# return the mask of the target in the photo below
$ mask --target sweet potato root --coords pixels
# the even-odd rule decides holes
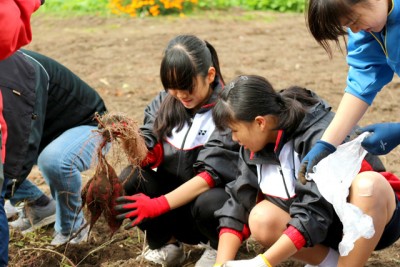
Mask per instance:
[[[130,164],[134,166],[139,167],[141,163],[146,156],[148,151],[143,138],[140,133],[139,128],[134,121],[120,114],[107,114],[102,116],[96,115],[96,119],[99,124],[99,133],[103,140],[97,151],[98,162],[94,176],[86,183],[81,192],[82,202],[82,208],[86,206],[89,213],[90,231],[102,213],[105,218],[111,231],[111,237],[120,227],[123,221],[115,219],[118,213],[114,208],[117,198],[124,195],[124,190],[113,167],[108,163],[104,154],[103,149],[108,143],[115,144],[119,144],[125,153]]]
[[[117,218],[115,217],[119,214],[114,208],[116,204],[116,199],[119,197],[124,195],[124,192],[122,184],[120,183],[117,175],[113,168],[107,162],[108,170],[109,170],[108,175],[109,181],[111,185],[111,196],[108,203],[108,206],[104,209],[103,214],[106,219],[107,222],[111,231],[111,236],[119,229],[123,221],[115,219]]]
[[[99,131],[103,137],[105,141],[109,142],[114,143],[116,142],[120,144],[128,159],[129,163],[135,166],[140,166],[141,162],[146,158],[148,151],[143,137],[140,132],[139,127],[137,123],[131,119],[121,114],[106,113],[105,115],[96,117],[99,123]]]
[[[84,196],[85,198],[84,202],[85,202],[90,213],[90,230],[91,230],[96,221],[97,221],[102,213],[108,206],[112,193],[112,188],[108,178],[108,168],[107,163],[102,156],[98,165],[95,173],[93,177],[89,181],[89,186],[87,187],[87,191]]]

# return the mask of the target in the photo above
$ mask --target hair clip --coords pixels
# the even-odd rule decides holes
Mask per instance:
[[[229,90],[231,90],[233,87],[234,89],[235,83],[233,82],[231,82],[227,87],[226,89]]]
[[[235,87],[235,83],[239,81],[243,81],[248,80],[248,76],[239,76],[237,79],[229,83],[229,85],[226,85],[224,89],[229,92],[229,91]]]

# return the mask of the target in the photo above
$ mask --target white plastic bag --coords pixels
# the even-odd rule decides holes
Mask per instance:
[[[349,193],[349,188],[353,180],[360,170],[362,161],[367,153],[361,145],[362,140],[370,133],[365,132],[355,139],[342,145],[338,146],[337,150],[333,153],[319,162],[313,169],[314,173],[309,173],[309,178],[315,181],[322,196],[332,204],[337,214],[343,225],[343,238],[339,245],[339,252],[341,256],[347,256],[354,246],[354,242],[361,237],[369,239],[373,236],[375,232],[372,219],[369,215],[364,214],[359,208],[347,202],[347,198]]]

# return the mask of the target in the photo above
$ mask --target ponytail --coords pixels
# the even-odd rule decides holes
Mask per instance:
[[[308,109],[316,104],[319,101],[312,97],[311,92],[303,88],[297,86],[293,86],[286,89],[282,90],[278,93],[281,97],[282,101],[282,111],[278,114],[279,122],[277,128],[280,129],[285,129],[288,133],[292,132],[296,129],[303,119],[307,110]]]
[[[303,88],[294,86],[276,93],[269,81],[262,77],[254,75],[240,76],[228,84],[222,92],[216,105],[213,109],[213,118],[218,129],[226,129],[232,122],[239,121],[252,122],[258,116],[273,115],[278,118],[278,124],[277,129],[281,129],[287,132],[292,132],[296,129],[303,119],[307,109],[316,104],[318,100],[314,99],[310,91]]]

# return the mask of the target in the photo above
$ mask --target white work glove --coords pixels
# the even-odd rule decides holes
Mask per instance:
[[[258,256],[252,259],[246,260],[229,261],[223,264],[222,267],[272,267],[272,266],[268,261],[263,254],[259,254]]]

